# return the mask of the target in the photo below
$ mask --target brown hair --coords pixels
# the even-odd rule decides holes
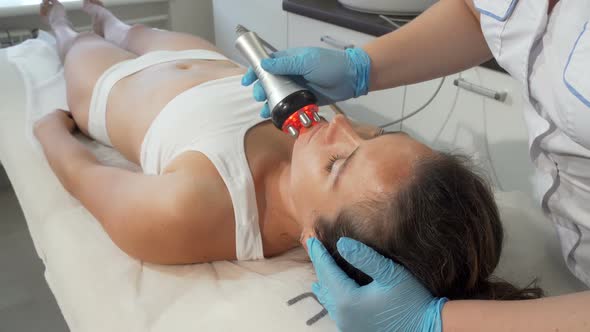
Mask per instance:
[[[340,213],[336,220],[330,221],[320,218],[315,225],[316,236],[324,244],[339,266],[361,285],[371,282],[371,278],[345,261],[337,252],[336,243],[340,237],[349,237],[365,243],[381,254],[405,266],[434,296],[452,299],[485,299],[508,300],[540,298],[544,292],[540,289],[530,285],[522,290],[491,275],[499,261],[503,242],[503,230],[498,210],[490,187],[484,179],[473,171],[468,158],[463,156],[438,153],[415,162],[413,166],[413,176],[394,194],[360,203]]]

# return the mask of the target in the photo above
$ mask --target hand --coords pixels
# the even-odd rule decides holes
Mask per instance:
[[[56,110],[46,115],[37,121],[34,126],[34,132],[35,136],[39,139],[45,133],[64,131],[71,133],[77,128],[72,116],[71,113],[63,110]]]
[[[413,276],[410,272],[403,267],[384,257],[365,245],[349,238],[341,238],[337,244],[339,254],[351,264],[373,278],[373,282],[365,286],[361,287],[336,265],[333,259],[321,242],[314,238],[310,238],[307,243],[310,256],[316,270],[319,281],[312,286],[312,290],[327,310],[341,331],[405,331],[438,332],[442,330],[441,310],[447,298],[434,298]]]
[[[341,51],[319,48],[294,48],[274,53],[271,59],[264,59],[261,63],[262,68],[272,74],[293,76],[295,81],[315,93],[319,100],[319,105],[325,105],[359,96],[366,95],[368,91],[370,68],[370,59],[367,53],[361,48],[351,48]],[[266,94],[261,84],[257,82],[254,86],[254,99],[261,102],[267,99]],[[244,86],[252,85],[257,79],[255,72],[250,68],[241,81]],[[266,102],[260,115],[266,118],[270,117],[270,110]]]

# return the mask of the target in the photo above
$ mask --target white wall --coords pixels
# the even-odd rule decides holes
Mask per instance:
[[[171,30],[175,31],[184,32],[199,36],[208,40],[213,43],[215,42],[214,33],[214,25],[212,4],[212,0],[170,0]]]

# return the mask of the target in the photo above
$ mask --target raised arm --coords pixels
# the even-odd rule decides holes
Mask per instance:
[[[475,8],[472,0],[441,0],[411,22],[405,25],[400,29],[376,39],[363,47],[371,59],[370,90],[377,90],[420,82],[460,71],[482,63],[492,57],[491,53],[486,43],[479,24],[479,14]]]
[[[115,244],[132,257],[153,263],[168,264],[197,263],[218,260],[235,259],[235,240],[233,224],[217,220],[214,190],[207,186],[206,180],[193,179],[182,174],[175,173],[159,176],[150,176],[100,164],[93,154],[75,139],[70,133],[76,125],[62,110],[49,115],[38,123],[35,133],[42,145],[49,164],[66,190],[79,200],[102,225]]]
[[[443,332],[450,332],[477,331],[486,332],[520,331],[551,332],[557,331],[564,332],[581,332],[590,330],[590,292],[583,292],[574,294],[523,301],[452,301],[446,304],[442,310]]]

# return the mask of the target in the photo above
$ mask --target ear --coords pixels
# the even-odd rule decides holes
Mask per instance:
[[[304,229],[301,234],[300,238],[300,242],[303,247],[308,251],[307,244],[307,240],[312,237],[316,237],[315,231],[312,229]]]

